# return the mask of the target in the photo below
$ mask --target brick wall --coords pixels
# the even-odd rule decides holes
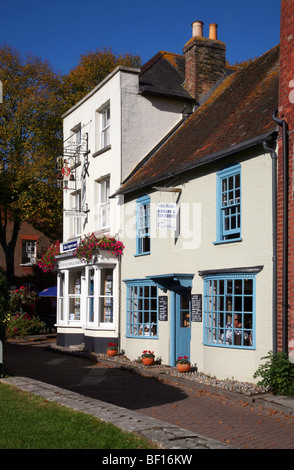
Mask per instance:
[[[189,40],[183,49],[185,57],[185,86],[187,90],[196,100],[199,103],[212,88],[223,76],[225,69],[226,45],[220,41],[209,39],[202,37],[194,37]]]
[[[278,151],[278,216],[278,350],[288,350],[293,355],[291,352],[294,341],[294,193],[293,166],[294,144],[293,136],[294,126],[294,0],[281,0],[281,7],[280,51],[280,79],[279,102],[279,110],[278,117],[286,122],[288,127],[288,149],[289,153],[288,164],[288,270],[288,295],[287,302],[289,306],[287,310],[288,315],[287,334],[283,345],[282,300],[282,295],[283,237],[283,151],[282,128],[279,128]]]
[[[42,233],[27,222],[23,222],[21,225],[21,229],[17,241],[15,249],[14,267],[15,271],[15,285],[19,287],[21,285],[25,283],[29,283],[34,285],[38,291],[42,290],[44,288],[52,285],[56,285],[56,278],[55,274],[43,273],[37,264],[33,265],[26,265],[22,264],[22,246],[23,240],[31,240],[37,242],[37,258],[40,258],[49,245],[53,240]],[[2,246],[0,246],[0,272],[6,273],[6,266],[5,255]],[[9,238],[13,227],[11,221],[7,228],[8,240]]]

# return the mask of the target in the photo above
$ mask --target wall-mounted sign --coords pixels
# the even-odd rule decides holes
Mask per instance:
[[[61,252],[66,252],[71,251],[77,248],[78,244],[78,240],[73,240],[73,241],[61,244]]]
[[[159,229],[172,230],[176,230],[176,210],[177,206],[176,203],[157,203],[157,228]]]
[[[87,218],[87,212],[78,211],[72,210],[66,210],[65,212],[64,210],[64,215],[66,216],[79,217],[83,218]]]
[[[167,321],[168,319],[168,297],[166,296],[159,296],[158,298],[159,320],[162,321]]]
[[[191,321],[194,322],[202,322],[202,294],[192,294],[191,297]]]

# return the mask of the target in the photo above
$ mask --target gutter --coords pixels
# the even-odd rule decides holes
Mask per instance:
[[[276,117],[277,109],[273,114],[273,119],[282,129],[283,155],[283,255],[282,278],[282,347],[284,353],[288,353],[288,278],[288,160],[288,125],[285,120],[280,119]]]

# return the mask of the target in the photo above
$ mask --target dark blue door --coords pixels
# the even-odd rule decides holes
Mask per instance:
[[[191,304],[191,293],[189,289],[184,289],[176,292],[176,361],[179,356],[186,356],[190,359],[190,351],[191,329],[191,320],[190,316]]]

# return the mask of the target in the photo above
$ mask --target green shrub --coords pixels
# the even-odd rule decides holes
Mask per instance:
[[[15,314],[8,319],[6,325],[6,337],[9,339],[17,337],[22,337],[30,335],[35,335],[43,332],[45,327],[45,323],[40,321],[39,317],[33,315],[31,316],[28,314]]]
[[[275,395],[290,396],[294,396],[294,364],[290,362],[289,358],[287,353],[280,352],[275,355],[272,350],[266,356],[261,359],[267,359],[267,362],[259,366],[258,370],[254,374],[254,378],[260,377],[263,379],[257,383],[266,387]]]

